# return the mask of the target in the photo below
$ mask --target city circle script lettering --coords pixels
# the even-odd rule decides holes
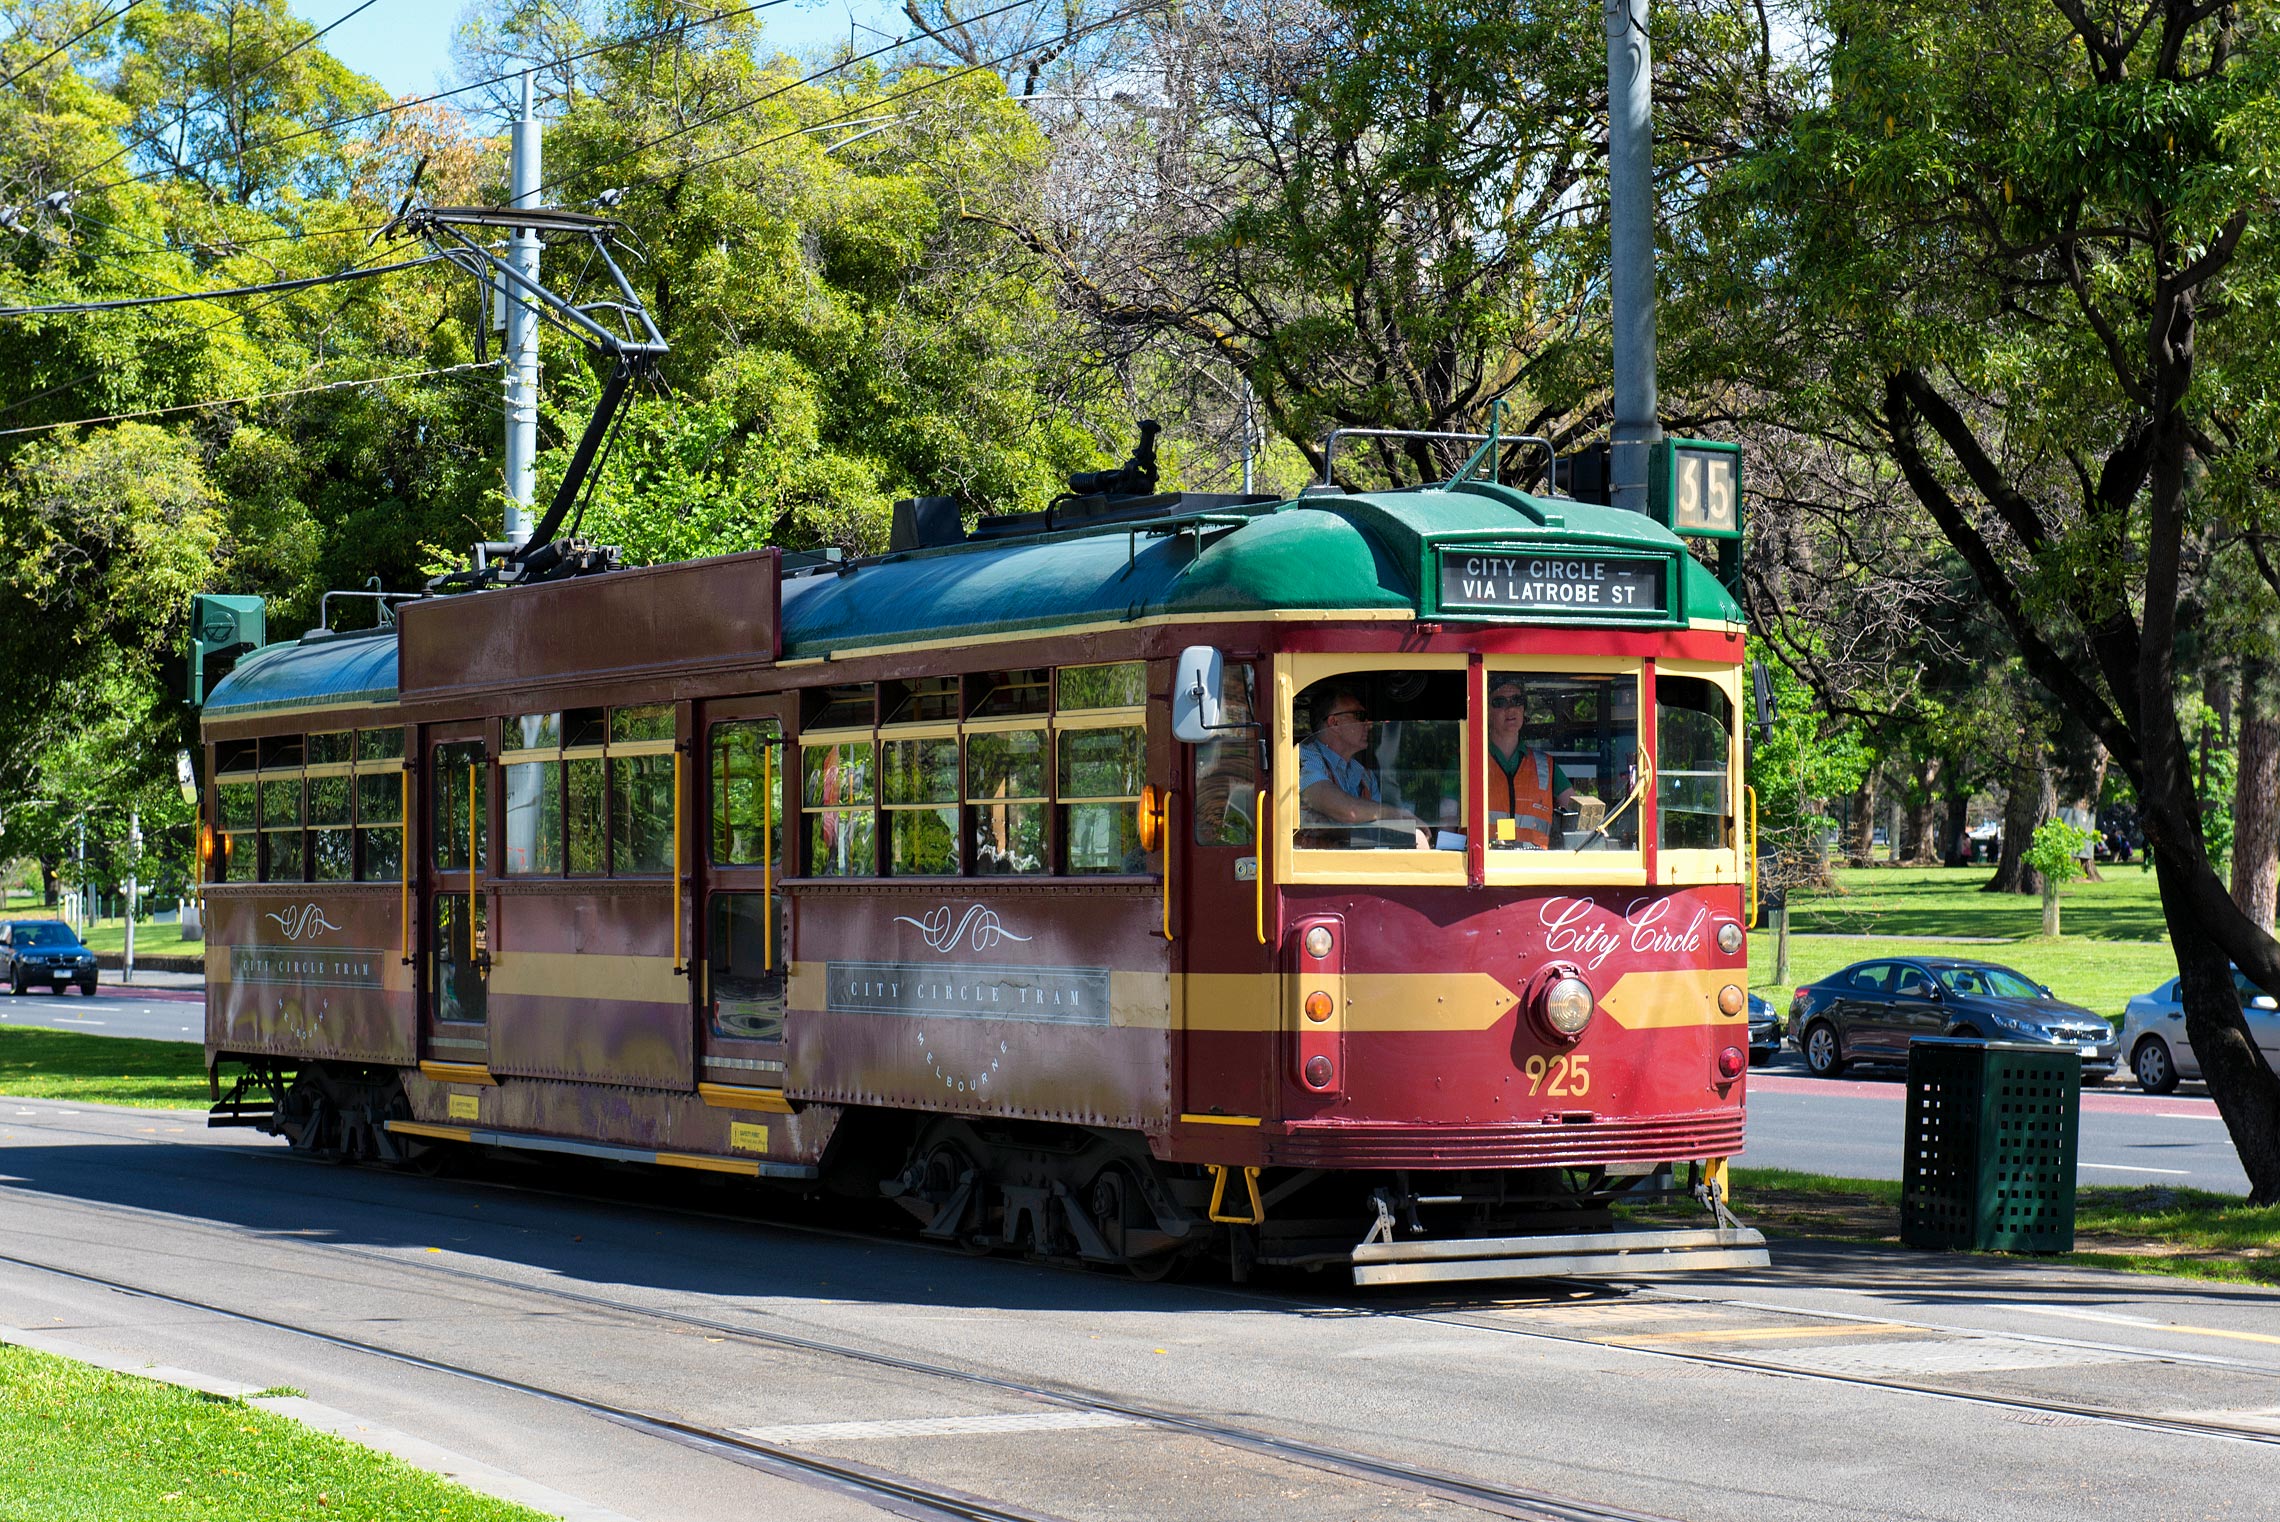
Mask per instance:
[[[1555,897],[1544,901],[1539,910],[1547,953],[1572,958],[1594,971],[1619,949],[1643,956],[1700,953],[1708,942],[1708,910],[1670,897],[1636,901],[1621,910],[1601,906],[1591,897]]]
[[[1654,617],[1666,612],[1665,583],[1668,560],[1603,555],[1442,550],[1439,599],[1443,607],[1626,617]]]

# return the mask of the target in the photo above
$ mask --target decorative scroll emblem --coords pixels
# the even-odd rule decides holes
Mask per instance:
[[[299,907],[270,913],[265,916],[278,924],[286,939],[297,943],[305,936],[312,936],[342,928],[329,922],[318,905],[309,903]]]
[[[897,915],[893,922],[908,924],[917,929],[930,949],[946,956],[959,949],[963,940],[973,952],[987,952],[1003,941],[1027,942],[1033,938],[1015,934],[1004,928],[995,911],[982,904],[968,906],[962,917],[953,920],[953,909],[947,905],[940,906],[922,919]]]

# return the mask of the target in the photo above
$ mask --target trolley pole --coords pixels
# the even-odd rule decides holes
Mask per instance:
[[[539,318],[535,307],[517,292],[506,295],[507,324],[506,359],[505,487],[508,503],[504,527],[504,539],[515,546],[528,542],[532,530],[539,367]],[[527,71],[522,76],[521,117],[513,124],[511,139],[511,204],[517,208],[538,206],[542,175],[541,126],[535,112],[535,74]],[[510,238],[509,261],[535,281],[539,273],[540,241],[535,229],[517,228]]]
[[[1657,415],[1655,367],[1655,248],[1650,46],[1647,23],[1649,0],[1605,0],[1609,79],[1609,176],[1613,353],[1613,418],[1610,467],[1611,505],[1646,513],[1651,450],[1662,436]]]

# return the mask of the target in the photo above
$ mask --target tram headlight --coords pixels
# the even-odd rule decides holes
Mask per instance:
[[[1744,942],[1744,933],[1740,924],[1728,922],[1721,925],[1716,934],[1717,945],[1723,954],[1730,955],[1738,954]]]
[[[1561,976],[1544,991],[1541,1007],[1543,1021],[1555,1035],[1570,1041],[1578,1039],[1591,1020],[1596,999],[1588,983],[1577,976]]]
[[[1334,946],[1334,939],[1328,927],[1321,925],[1317,925],[1307,930],[1304,939],[1305,949],[1309,955],[1317,959],[1327,958]]]

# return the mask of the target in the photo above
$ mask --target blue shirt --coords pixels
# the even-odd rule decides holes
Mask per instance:
[[[1302,795],[1314,783],[1328,781],[1350,796],[1375,801],[1380,798],[1377,777],[1357,760],[1339,756],[1318,740],[1305,742],[1300,748],[1300,770],[1299,789]]]

